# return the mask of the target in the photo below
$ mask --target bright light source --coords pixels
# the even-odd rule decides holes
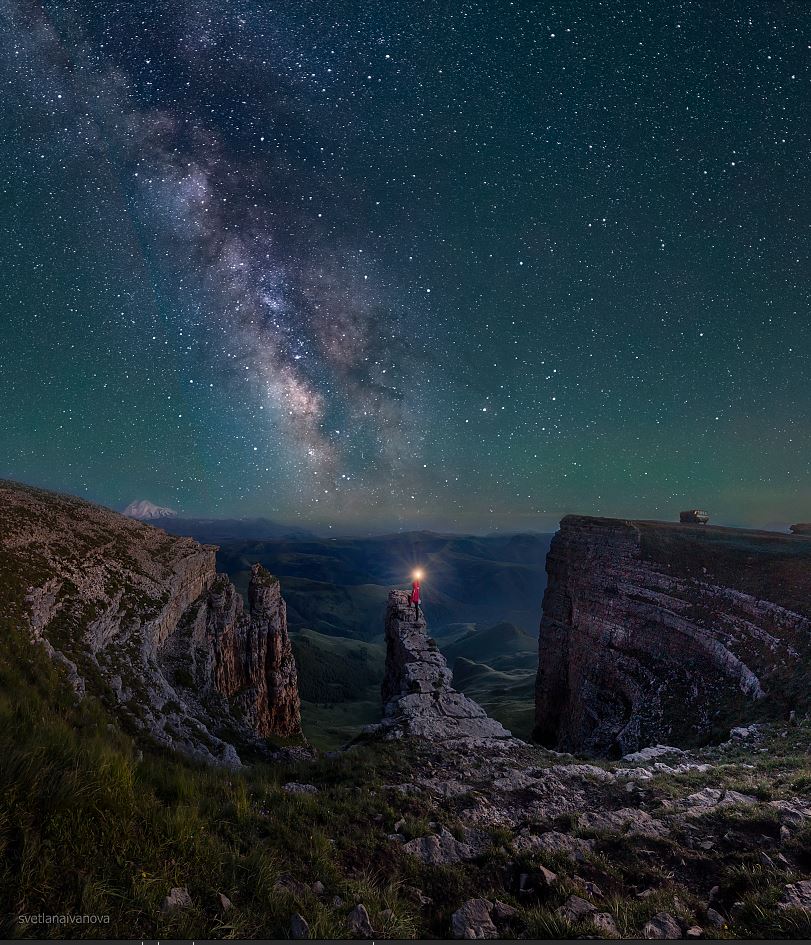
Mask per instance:
[[[418,581],[422,579],[423,577],[423,572],[420,570],[415,570],[413,574],[413,578]]]

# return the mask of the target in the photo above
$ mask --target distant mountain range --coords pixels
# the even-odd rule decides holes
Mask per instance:
[[[246,519],[208,519],[184,518],[173,515],[150,520],[152,524],[163,529],[171,534],[189,536],[203,543],[218,544],[235,541],[292,540],[291,541],[316,539],[316,535],[307,529],[281,524],[264,518]]]
[[[234,519],[182,517],[176,510],[157,505],[146,499],[132,501],[122,513],[127,517],[148,522],[172,534],[192,537],[199,542],[216,544],[236,540],[300,540],[315,539],[317,534],[307,529],[280,524],[262,517],[256,518]]]
[[[307,628],[327,635],[373,640],[382,636],[386,596],[390,587],[409,587],[414,568],[423,570],[422,599],[433,635],[442,636],[475,626],[486,626],[507,621],[534,635],[538,626],[545,583],[545,560],[551,536],[536,534],[501,536],[441,535],[427,531],[363,538],[221,542],[217,563],[243,591],[246,586],[251,563],[258,561],[280,578],[288,608],[288,617],[291,630]]]

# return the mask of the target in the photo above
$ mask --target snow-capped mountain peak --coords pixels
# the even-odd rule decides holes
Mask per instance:
[[[170,508],[158,506],[147,500],[135,500],[127,506],[123,513],[126,517],[142,520],[149,520],[163,518],[172,518],[177,517],[177,512]]]

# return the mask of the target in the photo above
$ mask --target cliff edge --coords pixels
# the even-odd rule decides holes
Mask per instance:
[[[726,734],[732,725],[765,718],[787,718],[791,710],[808,711],[811,697],[811,537],[704,526],[566,516],[552,542],[547,561],[548,584],[543,604],[536,689],[536,739],[548,746],[598,755],[619,756],[659,742],[683,746],[701,744]]]
[[[106,703],[132,729],[148,736],[158,744],[204,761],[237,766],[242,746],[264,751],[267,737],[300,735],[300,714],[296,670],[287,631],[285,606],[277,580],[256,564],[251,573],[248,610],[230,580],[216,572],[214,547],[181,538],[78,499],[0,480],[0,566],[4,611],[62,664],[79,698],[89,691]]]

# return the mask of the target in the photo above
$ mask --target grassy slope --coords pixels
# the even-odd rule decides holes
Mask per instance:
[[[362,726],[379,721],[381,712],[380,689],[385,660],[385,647],[381,644],[374,644],[321,634],[311,630],[301,630],[290,634],[299,673],[300,694],[302,699],[302,724],[305,735],[312,744],[322,749],[334,749],[346,744],[357,735]]]
[[[535,667],[498,671],[487,665],[458,657],[454,663],[454,686],[483,706],[490,715],[500,721],[516,736],[529,741],[534,727],[534,703]]]
[[[475,629],[460,637],[439,645],[450,666],[460,657],[484,663],[496,670],[519,668],[536,669],[538,645],[537,638],[509,623],[500,623],[486,629]]]

